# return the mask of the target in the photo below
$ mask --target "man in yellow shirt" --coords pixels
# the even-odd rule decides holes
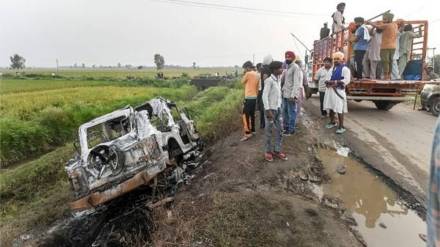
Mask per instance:
[[[255,71],[255,67],[253,66],[252,62],[248,61],[243,64],[243,68],[245,73],[242,79],[242,83],[244,86],[245,96],[243,110],[243,115],[242,115],[244,130],[244,135],[241,141],[245,141],[252,137],[253,133],[255,133],[255,117],[256,103],[258,94],[259,82],[260,78],[258,73]]]

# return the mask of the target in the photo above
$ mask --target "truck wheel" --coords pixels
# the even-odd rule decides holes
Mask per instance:
[[[386,101],[382,101],[383,100],[379,101],[373,101],[376,106],[377,109],[380,110],[386,111],[390,110],[393,106],[397,104],[396,102]]]
[[[435,116],[439,116],[440,112],[440,97],[436,97],[434,98],[433,98],[430,105],[430,109],[431,113]]]

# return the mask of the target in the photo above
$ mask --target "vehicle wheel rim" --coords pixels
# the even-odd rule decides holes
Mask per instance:
[[[434,106],[435,113],[436,112],[440,112],[440,101],[438,101]]]

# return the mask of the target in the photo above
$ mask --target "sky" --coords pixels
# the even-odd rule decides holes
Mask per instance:
[[[0,0],[0,67],[10,66],[9,56],[17,53],[25,57],[27,67],[55,67],[57,58],[61,67],[84,63],[88,66],[127,64],[152,66],[154,53],[158,53],[164,56],[166,64],[189,66],[194,62],[200,66],[227,66],[240,65],[247,60],[261,61],[265,55],[270,54],[276,59],[282,59],[285,50],[292,50],[303,57],[305,49],[290,36],[291,32],[298,36],[310,49],[314,40],[319,38],[319,30],[324,22],[332,23],[331,16],[338,1],[328,0],[200,0],[187,1],[208,3],[210,7],[202,7],[173,0]],[[346,0],[345,18],[350,21],[358,15],[367,19],[390,9],[397,18],[412,20],[421,19],[430,21],[429,28],[429,47],[439,47],[436,53],[440,53],[440,21],[438,3],[434,0],[370,0],[366,1]],[[217,4],[240,7],[231,9],[212,7]],[[242,8],[264,9],[264,12]]]

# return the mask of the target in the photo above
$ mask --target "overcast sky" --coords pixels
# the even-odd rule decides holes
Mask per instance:
[[[261,61],[266,54],[272,54],[274,58],[281,59],[285,50],[292,50],[303,55],[305,50],[288,33],[293,32],[311,48],[314,39],[319,38],[319,29],[325,21],[331,23],[331,15],[339,1],[327,0],[202,0],[191,0],[205,3],[300,13],[300,15],[265,14],[235,9],[229,10],[184,5],[162,0],[0,0],[0,67],[9,66],[9,56],[17,52],[26,58],[28,67],[42,66],[47,67],[55,67],[55,60],[59,59],[61,65],[71,65],[75,63],[89,65],[115,65],[119,62],[123,64],[144,65],[152,65],[154,52],[163,55],[167,64],[190,66],[194,60],[200,66],[219,66],[240,65],[246,60],[251,60],[255,53],[255,61]],[[389,9],[399,18],[408,19],[426,19],[430,21],[429,46],[440,48],[440,5],[433,0],[402,1],[398,0],[372,0],[364,1],[346,0],[347,5],[345,13],[346,18],[351,21],[355,16],[371,17]]]

